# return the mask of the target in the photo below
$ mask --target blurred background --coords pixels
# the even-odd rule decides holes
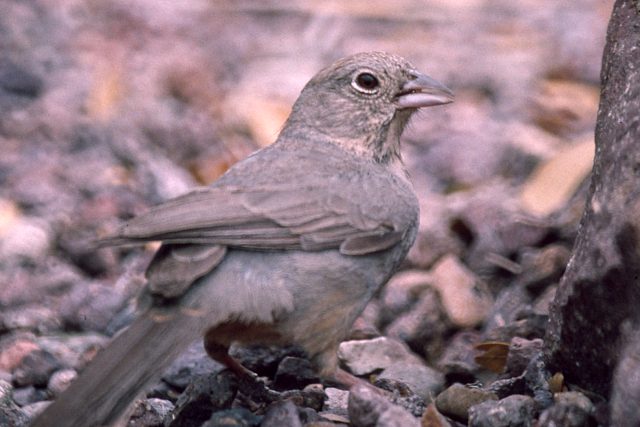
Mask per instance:
[[[354,1],[146,0],[0,0],[0,356],[0,373],[13,373],[30,345],[16,347],[16,342],[41,344],[37,336],[62,331],[93,331],[103,337],[127,322],[120,317],[143,282],[141,274],[153,248],[92,251],[86,242],[150,206],[217,179],[231,164],[274,140],[302,86],[316,71],[340,57],[360,51],[381,50],[403,55],[422,71],[454,89],[456,103],[420,112],[413,120],[403,140],[404,157],[422,203],[421,232],[404,268],[427,271],[445,257],[455,259],[488,286],[482,299],[456,303],[480,308],[480,315],[444,327],[444,337],[485,323],[494,297],[525,270],[528,258],[553,244],[560,263],[566,262],[581,212],[594,150],[593,137],[599,92],[599,71],[612,0],[438,0]],[[412,347],[431,361],[442,354],[442,337],[438,348]],[[535,290],[548,301],[555,282]],[[392,317],[382,316],[375,326],[386,328]],[[442,305],[452,304],[441,291]]]

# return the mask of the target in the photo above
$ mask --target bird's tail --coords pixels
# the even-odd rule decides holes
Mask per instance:
[[[68,389],[50,405],[33,422],[32,427],[93,427],[113,425],[118,422],[132,401],[149,385],[158,380],[162,373],[181,352],[187,346],[201,335],[198,319],[176,311],[171,314],[153,314],[148,312],[136,319],[131,326],[115,338],[104,350],[100,351]]]

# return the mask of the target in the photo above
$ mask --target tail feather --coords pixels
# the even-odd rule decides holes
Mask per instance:
[[[201,335],[198,320],[190,316],[179,314],[172,316],[154,316],[148,313],[138,318],[129,328],[115,338],[105,349],[98,353],[95,357],[63,394],[56,399],[33,423],[31,427],[92,427],[112,425],[116,423],[131,403],[147,386],[156,381],[182,350]]]

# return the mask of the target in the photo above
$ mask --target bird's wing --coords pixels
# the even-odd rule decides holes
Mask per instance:
[[[280,250],[295,249],[311,251],[338,248],[346,255],[361,255],[375,252],[392,247],[402,239],[405,230],[403,225],[394,223],[393,218],[381,218],[380,213],[366,214],[358,202],[362,195],[352,200],[340,195],[339,189],[332,190],[327,182],[301,188],[295,185],[276,185],[247,191],[230,188],[205,188],[187,194],[155,207],[143,214],[126,222],[115,235],[102,240],[102,245],[114,245],[156,241],[172,244],[190,244],[215,245],[262,250]]]

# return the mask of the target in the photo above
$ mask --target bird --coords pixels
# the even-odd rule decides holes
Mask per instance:
[[[100,240],[102,245],[132,245],[155,241],[162,242],[146,270],[148,304],[131,324],[95,356],[68,388],[37,417],[32,427],[83,427],[115,424],[138,395],[159,378],[165,368],[192,342],[202,337],[207,354],[240,375],[250,372],[227,353],[231,343],[297,344],[304,349],[321,376],[349,387],[360,380],[338,367],[337,348],[372,297],[397,270],[414,241],[418,230],[419,204],[400,153],[400,137],[412,114],[420,108],[445,104],[455,100],[451,89],[419,71],[404,58],[384,52],[363,52],[342,58],[318,72],[303,88],[275,142],[239,161],[215,182],[158,205],[124,223],[112,234]]]

